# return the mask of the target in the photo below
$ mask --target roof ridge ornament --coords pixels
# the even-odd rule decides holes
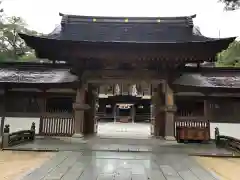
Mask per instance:
[[[191,18],[196,18],[196,16],[198,15],[194,14],[189,17]]]

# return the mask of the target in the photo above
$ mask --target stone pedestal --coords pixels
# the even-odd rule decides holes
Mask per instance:
[[[170,140],[174,141],[176,140],[174,132],[175,130],[175,125],[174,127],[175,119],[175,113],[177,109],[177,108],[175,104],[174,98],[174,94],[172,90],[166,82],[165,84],[165,111],[165,138],[166,140]]]
[[[84,135],[81,133],[76,133],[71,137],[74,138],[82,138]]]
[[[175,141],[176,139],[174,134],[175,128],[174,124],[175,122],[175,118],[176,106],[168,106],[167,108],[166,106],[165,113],[165,139],[168,140],[173,140]]]
[[[88,110],[90,108],[89,105],[85,104],[85,92],[86,94],[85,88],[78,88],[76,94],[76,101],[77,102],[73,103],[73,108],[75,112],[74,113],[75,119],[75,123],[74,130],[75,132],[73,136],[71,137],[76,138],[81,138],[83,137],[84,127],[84,111]]]

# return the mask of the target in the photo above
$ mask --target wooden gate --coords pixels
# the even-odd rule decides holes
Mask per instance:
[[[49,113],[49,114],[42,116],[40,119],[39,135],[46,136],[72,136],[74,133],[74,118],[72,114],[53,114]]]

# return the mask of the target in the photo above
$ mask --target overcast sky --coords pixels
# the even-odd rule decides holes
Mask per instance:
[[[100,16],[154,16],[179,16],[197,14],[197,17],[194,21],[195,25],[199,26],[202,33],[203,34],[210,37],[218,37],[220,32],[220,37],[240,36],[240,10],[232,12],[224,12],[223,7],[225,6],[217,1],[219,0],[3,0],[3,5],[5,13],[9,16],[15,15],[16,16],[20,16],[26,21],[30,28],[38,31],[39,32],[48,33],[52,31],[56,25],[60,23],[59,12],[70,14]]]

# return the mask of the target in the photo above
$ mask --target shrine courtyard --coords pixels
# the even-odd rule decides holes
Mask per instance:
[[[168,150],[161,153],[157,153],[143,152],[139,153],[133,152],[120,152],[98,151],[80,151],[76,152],[70,151],[63,151],[55,153],[26,152],[10,152],[15,153],[13,162],[5,162],[1,164],[1,172],[0,179],[19,180],[38,180],[42,179],[47,180],[114,180],[122,179],[133,180],[206,180],[236,180],[238,176],[240,167],[240,161],[236,159],[197,157],[188,156],[187,154],[182,152],[176,153],[180,148],[175,148],[174,152],[169,150],[169,147]],[[31,156],[36,158],[31,160],[29,159]],[[5,151],[0,153],[5,153],[9,151]],[[14,171],[12,171],[12,167],[14,167]],[[22,153],[17,156],[18,153]]]
[[[26,180],[58,180],[62,179],[71,180],[119,180],[117,179],[156,180],[235,180],[238,175],[240,167],[240,160],[231,158],[216,158],[191,156],[195,154],[216,154],[220,155],[232,153],[224,149],[217,149],[214,143],[200,144],[180,144],[174,141],[167,141],[163,139],[148,136],[149,130],[149,124],[138,124],[135,126],[131,123],[99,123],[98,135],[86,137],[79,140],[69,137],[45,137],[37,136],[35,141],[14,146],[8,149],[10,151],[2,151],[0,155],[2,164],[0,166],[0,179],[19,180],[17,179]],[[14,167],[14,173],[9,167]]]
[[[223,170],[227,171],[226,167],[219,173],[214,164],[201,159],[196,160],[192,155],[197,153],[206,154],[232,154],[224,149],[218,149],[211,143],[214,127],[219,127],[221,133],[231,135],[239,120],[239,76],[240,69],[205,67],[204,64],[215,62],[217,54],[228,47],[236,37],[222,38],[210,38],[203,35],[194,25],[193,20],[197,15],[174,17],[102,17],[70,15],[59,13],[62,18],[60,26],[47,36],[32,36],[25,34],[18,33],[28,46],[34,49],[39,63],[2,63],[0,76],[1,104],[0,111],[2,115],[1,125],[3,134],[5,142],[9,150],[22,151],[50,151],[57,154],[40,167],[27,173],[21,180],[78,180],[118,180],[122,179],[133,180],[209,180],[224,179],[220,177]],[[136,125],[127,132],[124,126],[116,130],[115,137],[103,137],[109,130],[98,129],[98,121],[107,120],[113,122],[141,122],[146,119],[150,124],[150,136],[135,138],[134,135],[144,135],[146,129],[139,134],[135,132]],[[5,122],[21,120],[21,124],[26,122],[31,121],[26,130],[29,142],[14,146],[9,146],[18,140],[22,141],[22,131],[12,134],[15,127],[11,124],[4,127]],[[192,140],[209,143],[203,144],[189,144],[177,143]],[[208,165],[205,170],[200,164]],[[129,139],[122,136],[128,134]],[[227,167],[234,170],[233,165]],[[226,124],[232,127],[222,127]],[[35,133],[41,135],[35,138]],[[31,119],[38,118],[37,122]],[[221,163],[223,168],[226,163]],[[225,179],[230,179],[224,174]],[[236,176],[231,179],[236,180]]]

